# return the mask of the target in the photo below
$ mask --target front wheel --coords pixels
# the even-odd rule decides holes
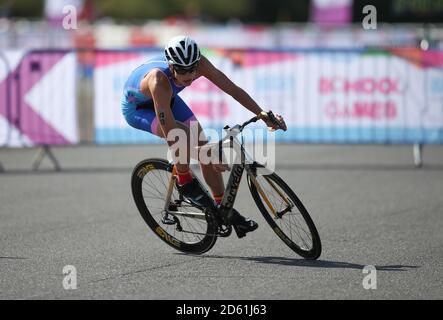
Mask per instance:
[[[304,206],[297,196],[283,180],[276,173],[268,174],[260,174],[260,168],[257,168],[256,172],[251,172],[252,178],[248,173],[248,184],[252,195],[259,209],[266,220],[273,230],[285,244],[295,252],[306,259],[313,260],[317,259],[321,254],[321,243],[319,235],[315,226],[309,214]],[[254,184],[254,178],[258,185]]]

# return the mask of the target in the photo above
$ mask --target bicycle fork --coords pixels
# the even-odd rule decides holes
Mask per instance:
[[[287,206],[285,210],[279,211],[276,210],[266,195],[266,194],[254,175],[253,172],[249,171],[249,177],[252,182],[256,188],[258,192],[270,210],[274,217],[274,219],[281,219],[285,213],[289,212],[294,206],[282,193],[275,185],[272,181],[272,180],[265,176],[264,177],[269,184],[279,195],[286,204]],[[255,172],[256,174],[256,169]]]

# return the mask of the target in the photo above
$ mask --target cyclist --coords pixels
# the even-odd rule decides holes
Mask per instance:
[[[199,147],[207,143],[201,127],[193,113],[187,105],[177,94],[202,75],[212,82],[226,93],[230,95],[246,108],[255,114],[259,114],[263,111],[253,99],[242,89],[236,85],[222,72],[212,65],[208,59],[202,55],[198,46],[194,40],[186,36],[176,36],[169,40],[165,48],[164,56],[151,59],[133,71],[125,85],[122,101],[122,112],[128,124],[133,127],[166,139],[170,148],[176,143],[167,139],[169,133],[175,129],[182,129],[186,134],[186,161],[175,160],[175,164],[177,172],[177,187],[180,193],[190,201],[204,207],[208,207],[209,202],[220,205],[224,190],[224,184],[221,172],[227,170],[227,166],[200,163],[202,174],[212,193],[214,200],[209,198],[191,172],[189,166],[191,121],[197,121],[199,136],[193,141],[198,141]],[[258,226],[257,222],[244,218],[233,208],[233,225],[244,233],[255,230]],[[286,130],[285,122],[281,116],[277,115],[278,123],[265,119],[266,125],[273,128]],[[174,155],[180,160],[180,147]]]

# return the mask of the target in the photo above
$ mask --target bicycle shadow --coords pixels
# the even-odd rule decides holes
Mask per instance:
[[[318,260],[293,259],[285,257],[271,257],[257,256],[253,257],[210,255],[190,255],[193,256],[208,259],[229,259],[251,261],[258,263],[279,265],[297,267],[319,268],[332,269],[353,269],[362,270],[368,265],[355,263],[336,261]],[[411,269],[416,269],[422,266],[398,265],[374,265],[377,271],[396,271],[401,272],[408,271]],[[189,256],[189,254],[177,253],[176,254]]]

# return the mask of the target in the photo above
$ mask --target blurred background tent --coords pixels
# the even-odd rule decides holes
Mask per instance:
[[[363,29],[361,23],[364,17],[363,9],[369,1],[359,0],[273,0],[238,0],[234,1],[216,0],[209,1],[199,0],[182,1],[178,0],[127,0],[123,2],[116,0],[101,1],[97,0],[0,0],[0,48],[69,47],[94,45],[107,48],[161,45],[171,34],[182,33],[189,33],[195,37],[205,46],[235,47],[240,46],[268,48],[321,46],[330,47],[399,46],[417,46],[424,37],[428,38],[429,44],[433,47],[442,47],[443,32],[439,25],[443,19],[443,0],[424,0],[416,1],[394,0],[390,1],[376,0],[370,2],[377,10],[377,22],[379,26],[377,32],[369,32]],[[67,33],[62,27],[61,21],[66,15],[63,11],[64,6],[74,6],[77,10],[80,27]],[[239,41],[232,41],[234,33]]]

